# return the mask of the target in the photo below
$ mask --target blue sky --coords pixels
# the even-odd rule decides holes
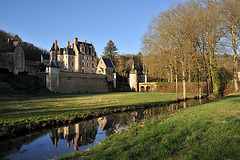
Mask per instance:
[[[73,38],[76,37],[81,41],[87,40],[87,42],[92,42],[99,57],[102,53],[104,48],[109,40],[111,40],[115,43],[119,50],[120,54],[137,54],[141,49],[141,38],[146,31],[149,23],[153,17],[155,15],[162,11],[166,10],[171,3],[175,3],[177,1],[159,0],[0,0],[0,29],[19,35],[24,41],[32,43],[41,48],[49,50],[53,42],[57,39],[59,47],[66,47],[67,41],[73,42]],[[181,2],[186,0],[176,0]]]

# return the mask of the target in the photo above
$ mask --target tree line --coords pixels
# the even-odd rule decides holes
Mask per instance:
[[[222,84],[221,80],[226,78],[219,72],[224,71],[218,67],[217,60],[221,63],[222,58],[230,61],[231,68],[228,66],[227,71],[234,76],[232,76],[234,83],[235,90],[238,91],[238,66],[237,62],[239,45],[240,9],[240,0],[192,0],[182,3],[177,3],[171,6],[165,11],[160,13],[152,19],[145,34],[142,39],[142,51],[144,55],[143,62],[145,64],[149,74],[162,75],[167,76],[171,82],[176,82],[180,79],[183,85],[183,98],[186,99],[186,80],[192,81],[191,80],[193,76],[198,81],[199,95],[201,98],[201,81],[205,81],[207,85],[207,93],[208,95],[212,93],[216,96],[221,95],[221,88]],[[176,98],[178,98],[177,94],[177,82],[176,84]]]
[[[120,55],[117,47],[113,41],[111,40],[109,40],[109,41],[104,49],[102,57],[110,59],[113,63],[114,64],[116,73],[121,76],[125,78],[128,78],[130,70],[131,70],[133,64],[134,64],[136,71],[137,69],[138,74],[142,74],[141,73],[143,69],[142,56],[143,58],[142,53],[139,52],[137,55],[131,54],[124,54]]]

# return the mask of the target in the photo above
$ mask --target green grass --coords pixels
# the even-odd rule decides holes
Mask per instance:
[[[79,153],[74,152],[59,159],[114,159],[210,159],[240,159],[240,95],[233,95],[228,97],[212,102],[176,111],[148,120],[130,125],[127,129],[119,132],[105,139],[98,145],[88,149],[87,151]]]
[[[28,92],[19,92],[8,90],[0,90],[0,127],[2,134],[8,134],[7,130],[12,129],[16,127],[22,126],[22,128],[30,123],[32,127],[40,124],[41,126],[54,124],[58,124],[59,121],[68,123],[70,121],[83,118],[89,115],[96,115],[109,113],[115,109],[116,110],[122,107],[126,107],[138,105],[147,105],[154,102],[161,102],[174,100],[175,94],[159,93],[148,93],[128,92],[110,93],[88,94],[58,94],[46,93],[42,94],[38,93],[37,94]],[[193,97],[193,94],[189,94],[189,96]]]

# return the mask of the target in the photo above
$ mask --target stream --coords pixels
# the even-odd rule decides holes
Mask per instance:
[[[188,101],[168,105],[164,104],[157,107],[144,109],[140,109],[135,111],[123,112],[112,114],[88,120],[78,122],[78,123],[68,125],[56,128],[42,130],[41,132],[36,132],[30,133],[24,136],[9,139],[0,141],[0,159],[7,160],[7,159],[16,160],[35,160],[54,159],[60,157],[73,151],[82,151],[97,144],[109,136],[113,134],[119,130],[125,129],[128,124],[147,119],[170,111],[179,110],[177,109],[193,106],[201,103],[205,103],[209,101],[208,99],[202,99],[198,100],[192,99],[186,100]]]

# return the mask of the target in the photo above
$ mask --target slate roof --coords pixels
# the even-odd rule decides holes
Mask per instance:
[[[73,51],[73,49],[69,48],[64,48],[65,54],[71,55],[75,55]]]
[[[102,58],[106,66],[109,67],[114,68],[113,64],[111,60],[107,58]]]
[[[60,48],[59,55],[63,55],[63,48]]]
[[[86,43],[86,45],[91,46],[93,45],[90,43]],[[85,42],[78,42],[78,44],[85,44]]]
[[[48,65],[49,67],[53,67],[60,68],[60,66],[57,60],[51,60]]]
[[[50,55],[48,54],[42,54],[43,59],[50,60]]]
[[[53,44],[50,51],[55,51],[55,43],[53,43]],[[59,47],[57,45],[57,49],[59,52]]]

